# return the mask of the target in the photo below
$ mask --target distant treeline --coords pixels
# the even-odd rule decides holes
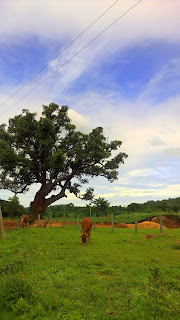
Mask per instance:
[[[94,206],[86,206],[82,207],[78,206],[74,206],[72,203],[65,205],[57,205],[51,206],[44,212],[44,217],[49,216],[51,213],[53,218],[61,217],[65,214],[69,218],[77,217],[78,214],[80,219],[85,216],[94,216],[98,217],[111,215],[113,212],[114,216],[123,214],[140,213],[155,213],[159,212],[172,213],[180,213],[180,197],[171,199],[167,199],[169,200],[148,201],[142,204],[134,203],[129,204],[127,207],[120,206],[111,206],[104,211],[98,209]],[[14,201],[9,201],[1,200],[1,205],[4,217],[17,217],[29,212],[29,208],[25,208],[19,204],[12,202]]]
[[[57,217],[62,217],[65,213],[66,217],[74,217],[78,215],[79,215],[80,218],[86,216],[91,216],[95,215],[96,217],[101,216],[105,216],[110,215],[113,213],[115,216],[118,215],[130,213],[153,213],[161,212],[176,213],[180,212],[180,197],[172,199],[153,201],[146,201],[148,202],[142,204],[132,203],[130,204],[126,207],[120,206],[122,205],[117,206],[113,206],[109,207],[106,211],[102,211],[93,206],[92,207],[88,206],[84,207],[74,206],[72,204],[66,205],[58,205],[52,206],[47,209],[45,213],[45,217],[51,213],[54,218]]]

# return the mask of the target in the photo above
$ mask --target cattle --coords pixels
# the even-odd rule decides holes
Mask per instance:
[[[26,227],[27,228],[28,227],[29,217],[26,215],[22,215],[21,220],[23,227],[23,228]]]
[[[82,240],[82,245],[86,246],[84,245],[86,245],[86,240],[90,241],[90,245],[91,243],[91,233],[92,223],[90,219],[88,218],[83,218],[82,225],[82,227],[81,236],[80,236]]]

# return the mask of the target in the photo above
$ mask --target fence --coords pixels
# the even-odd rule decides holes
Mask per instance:
[[[52,216],[52,214],[50,214],[49,219],[45,220],[40,219],[40,215],[38,215],[38,218],[36,222],[33,226],[40,228],[41,227],[45,227],[47,226],[51,228],[53,226],[61,227],[65,228],[66,225],[76,225],[77,230],[81,229],[80,228],[81,222],[78,214],[76,220],[74,218],[74,222],[70,222],[66,220],[66,217],[64,213],[62,220],[57,221],[57,219],[53,221]],[[16,218],[18,219],[12,221],[10,220],[4,220],[5,229],[8,230],[14,229],[18,229],[23,227],[21,222],[19,218]],[[111,214],[111,222],[105,222],[105,226],[110,227],[113,233],[115,229],[115,227],[124,228],[122,227],[127,228],[128,224],[115,222],[114,216],[115,215]],[[103,222],[99,223],[98,224],[97,218],[94,214],[91,220],[92,220],[93,228],[91,228],[95,231],[97,226],[103,226],[104,224]],[[135,233],[138,233],[139,225],[137,217],[135,217],[134,225],[131,224],[133,229],[135,229]],[[159,220],[160,232],[162,235],[163,231],[163,226],[162,215],[159,215]],[[3,234],[2,230],[0,234]],[[29,224],[26,226],[29,227]]]

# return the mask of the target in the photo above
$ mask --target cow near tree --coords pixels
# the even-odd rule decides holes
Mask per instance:
[[[103,133],[103,129],[100,127],[95,128],[88,134],[77,131],[75,125],[72,124],[68,114],[68,106],[59,107],[55,102],[47,106],[43,106],[42,116],[37,120],[36,114],[24,109],[21,114],[10,119],[8,128],[4,123],[0,127],[0,188],[10,190],[16,194],[28,191],[30,186],[34,184],[40,184],[40,188],[31,204],[30,211],[30,222],[37,219],[38,214],[42,215],[48,206],[60,199],[67,196],[67,192],[73,193],[77,197],[87,200],[93,199],[93,188],[88,188],[86,192],[80,192],[84,184],[88,182],[88,178],[100,176],[105,177],[111,182],[117,179],[119,166],[127,156],[125,153],[117,152],[122,142],[117,140],[108,142]],[[111,155],[114,150],[116,152],[115,156]]]

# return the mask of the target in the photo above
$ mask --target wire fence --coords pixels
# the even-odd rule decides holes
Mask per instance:
[[[4,222],[2,217],[0,222],[2,227],[2,222],[3,220],[3,225],[5,230],[10,230],[23,228],[26,229],[30,227],[43,228],[50,227],[48,228],[56,227],[60,227],[65,228],[69,226],[74,226],[77,230],[81,231],[81,226],[83,218],[80,218],[78,214],[76,218],[77,219],[70,219],[66,218],[65,213],[62,218],[57,219],[53,219],[51,214],[45,219],[41,219],[39,214],[37,219],[33,224],[29,224],[29,222],[25,223],[22,222],[19,218],[12,220],[6,220],[5,218]],[[162,215],[158,215],[159,221],[159,223],[147,221],[142,222],[138,222],[138,220],[136,216],[134,222],[134,223],[129,224],[125,223],[121,223],[115,222],[115,219],[113,214],[111,214],[111,218],[110,216],[111,221],[105,222],[100,222],[100,219],[94,215],[92,217],[91,215],[92,226],[92,230],[96,232],[96,228],[101,227],[105,227],[111,229],[112,232],[115,232],[115,228],[130,228],[135,230],[136,234],[140,228],[147,229],[149,224],[149,229],[155,229],[159,228],[160,232],[160,234],[163,234],[163,231],[165,227],[163,225],[163,220]],[[143,228],[143,224],[144,222],[144,226]]]

